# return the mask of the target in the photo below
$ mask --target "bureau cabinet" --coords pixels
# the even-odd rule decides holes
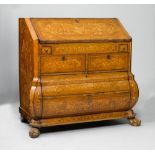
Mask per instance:
[[[140,126],[140,120],[135,118],[135,114],[132,109],[137,102],[139,93],[138,88],[131,70],[131,50],[132,39],[121,24],[117,18],[101,19],[73,19],[35,18],[19,18],[19,65],[20,99],[20,110],[22,121],[27,121],[32,127],[29,134],[33,138],[38,137],[40,133],[39,129],[43,127],[68,124],[115,119],[126,118],[128,119],[130,124],[136,126]]]

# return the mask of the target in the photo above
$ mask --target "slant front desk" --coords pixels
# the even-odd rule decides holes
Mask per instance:
[[[115,119],[125,118],[129,119],[129,123],[134,126],[139,126],[141,121],[135,118],[135,114],[132,109],[136,103],[139,95],[138,88],[131,70],[132,39],[120,23],[118,19],[113,18],[91,19],[73,19],[35,18],[19,18],[19,40],[20,44],[19,49],[19,65],[20,87],[20,112],[22,117],[22,121],[27,121],[32,127],[29,133],[32,138],[40,136],[40,128],[45,127],[68,124]]]

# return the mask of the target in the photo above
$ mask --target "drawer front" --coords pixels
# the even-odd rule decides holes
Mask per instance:
[[[43,105],[43,118],[57,117],[68,116],[82,115],[99,113],[104,112],[112,112],[117,111],[128,110],[129,109],[130,101],[130,94],[128,93],[110,93],[106,94],[100,93],[101,94],[92,95],[72,96],[67,96],[51,98],[44,98]]]
[[[88,71],[111,71],[115,70],[122,71],[127,71],[129,67],[129,53],[125,52],[123,53],[117,53],[101,54],[92,54],[88,56]]]
[[[132,43],[122,42],[114,43],[110,43],[106,42],[108,43],[75,43],[69,44],[71,43],[65,44],[44,44],[41,46],[41,50],[40,54],[43,55],[57,55],[72,54],[70,55],[85,54],[102,53],[111,53],[126,52],[130,52],[130,44]]]
[[[85,56],[83,55],[67,55],[55,56],[51,55],[53,56],[42,56],[41,59],[41,73],[58,73],[75,72],[81,72],[85,71]]]
[[[56,85],[44,86],[42,88],[43,97],[62,96],[71,95],[75,95],[90,94],[104,92],[104,93],[109,92],[122,91],[129,92],[129,88],[130,89],[128,80],[123,80],[121,81],[100,82],[91,82],[72,84],[74,83],[66,84],[60,84]]]
[[[86,54],[97,53],[101,53],[118,52],[119,50],[119,45],[116,43],[76,43],[72,44],[62,44],[54,45],[52,46],[52,50],[54,55],[58,55],[67,53],[70,54]]]
[[[130,93],[110,93],[106,94],[99,94],[91,96],[90,97],[91,108],[93,112],[110,112],[125,111],[130,109]]]

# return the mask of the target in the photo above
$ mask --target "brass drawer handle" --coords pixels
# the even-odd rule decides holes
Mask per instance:
[[[65,61],[66,59],[65,55],[64,57],[63,55],[61,58],[62,61]]]
[[[111,55],[107,55],[107,59],[111,60],[110,59],[112,58]]]

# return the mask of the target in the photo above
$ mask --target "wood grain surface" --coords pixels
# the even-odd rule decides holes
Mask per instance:
[[[90,19],[60,19],[40,18],[37,19],[31,18],[31,21],[35,29],[41,43],[45,43],[74,42],[86,42],[115,41],[119,41],[117,40],[124,41],[129,41],[132,39],[131,38],[121,24],[118,19],[114,18],[104,19],[105,18],[96,19],[98,18]]]
[[[106,120],[110,119],[129,118],[131,125],[138,125],[141,123],[135,117],[135,115],[132,109],[138,100],[139,92],[137,84],[131,71],[131,64],[132,46],[131,38],[121,24],[118,19],[105,19],[63,19],[41,18],[19,18],[19,62],[20,96],[20,112],[23,117],[28,120],[31,126],[39,128],[56,125],[94,121]],[[40,132],[36,129],[32,129],[30,133],[30,137],[37,137]]]

